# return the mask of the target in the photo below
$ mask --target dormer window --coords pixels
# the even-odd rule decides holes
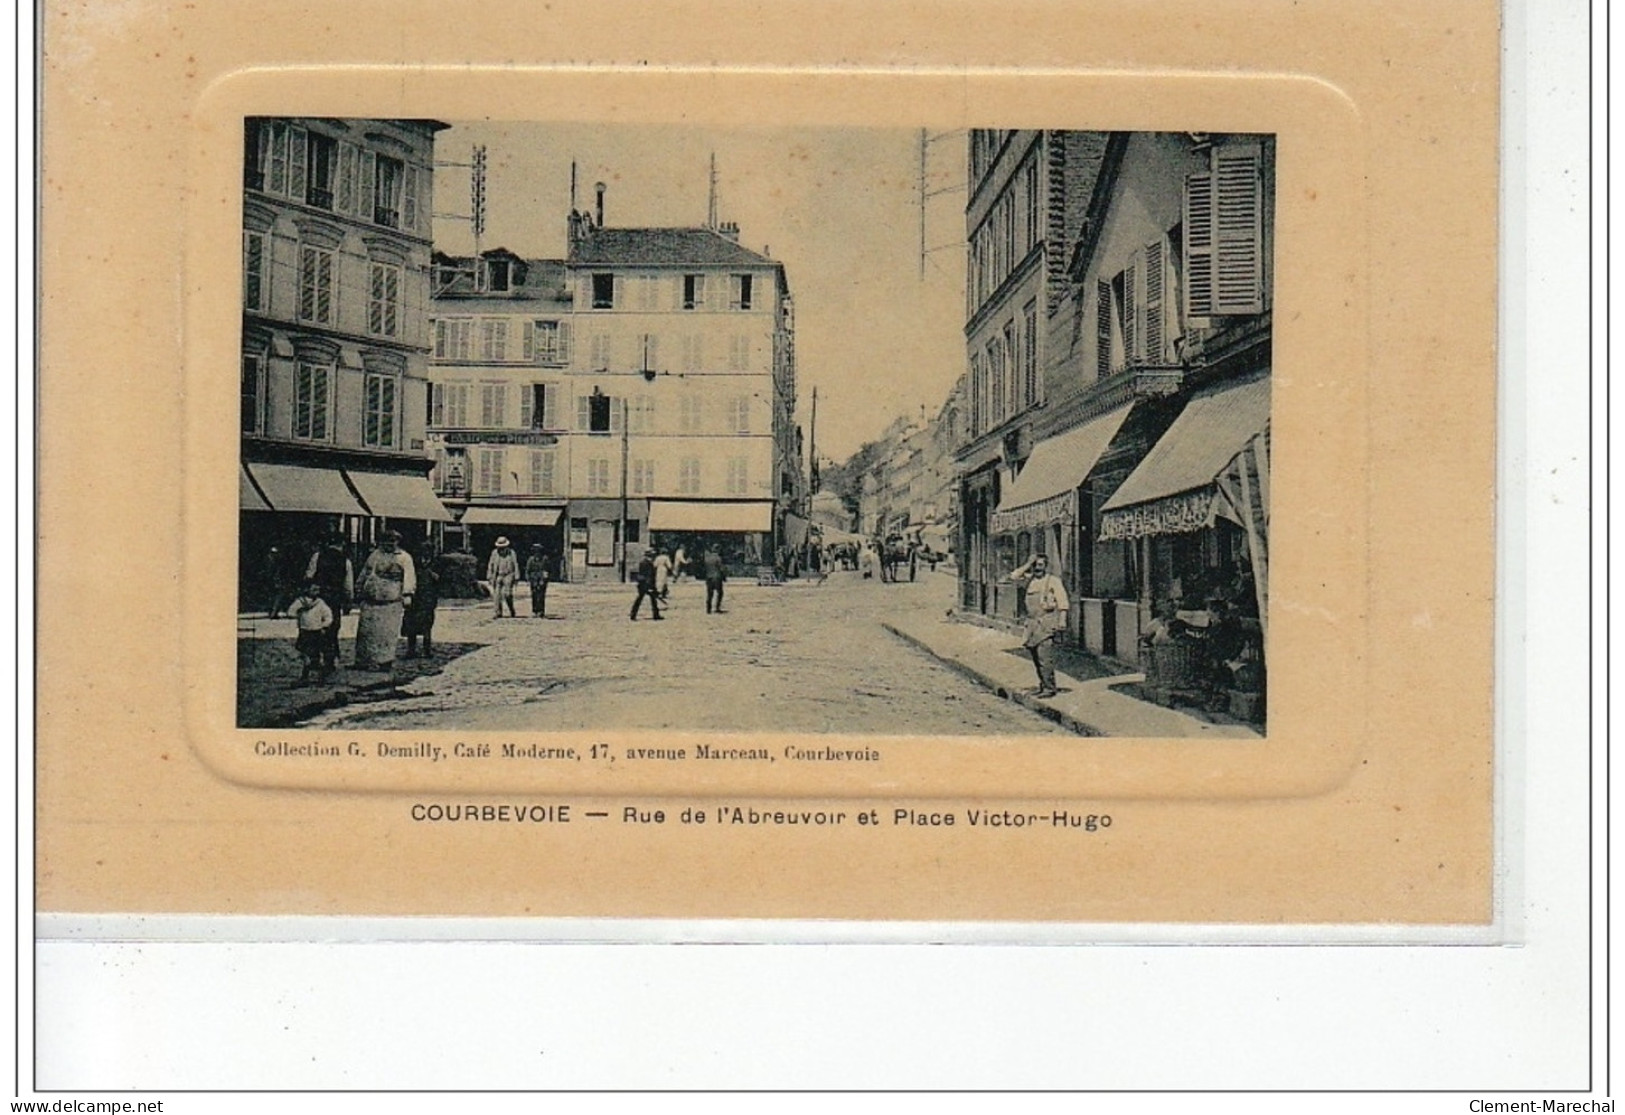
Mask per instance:
[[[612,273],[596,273],[591,276],[592,288],[592,296],[591,305],[593,309],[612,309],[614,305],[614,277]]]
[[[487,290],[494,292],[506,292],[510,290],[510,261],[503,259],[486,260],[487,276]]]

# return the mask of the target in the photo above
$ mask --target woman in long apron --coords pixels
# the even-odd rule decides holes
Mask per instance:
[[[400,549],[400,534],[386,530],[377,548],[366,559],[357,582],[360,611],[357,630],[355,668],[361,670],[388,671],[393,668],[401,633],[405,607],[416,591],[415,569],[411,556]]]

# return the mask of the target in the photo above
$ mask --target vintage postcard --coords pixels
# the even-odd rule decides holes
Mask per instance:
[[[664,66],[271,66],[204,12],[184,19],[228,47],[166,93],[167,131],[129,172],[174,189],[172,220],[84,255],[96,227],[128,218],[92,129],[128,111],[84,94],[104,86],[92,59],[161,43],[139,15],[124,46],[64,27],[48,82],[47,154],[63,171],[46,203],[46,244],[71,262],[48,276],[42,347],[41,612],[40,909],[61,912],[663,917],[1494,927],[1492,624],[1497,39],[1492,5],[1452,5],[1417,15],[1411,31],[1302,13],[1296,40],[1371,47],[1311,69],[1283,36],[1228,66],[1188,72],[1020,65],[706,67],[678,50]],[[124,561],[69,595],[51,589],[88,524],[125,539]],[[123,617],[114,669],[75,670],[95,611]],[[73,329],[93,290],[119,331]],[[1382,62],[1406,52],[1448,64],[1401,71]],[[90,377],[116,405],[87,413]]]

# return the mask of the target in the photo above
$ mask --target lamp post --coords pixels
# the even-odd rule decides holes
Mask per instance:
[[[622,450],[620,476],[620,524],[619,531],[620,553],[620,574],[624,584],[627,579],[627,532],[629,516],[628,497],[628,478],[629,444],[628,397],[624,392],[620,399],[622,414]]]

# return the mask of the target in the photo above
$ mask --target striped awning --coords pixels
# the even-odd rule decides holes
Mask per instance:
[[[1219,386],[1194,397],[1140,464],[1104,504],[1099,538],[1106,540],[1195,531],[1211,525],[1216,517],[1238,518],[1218,480],[1242,451],[1265,433],[1270,418],[1270,381],[1267,376],[1242,383]]]

